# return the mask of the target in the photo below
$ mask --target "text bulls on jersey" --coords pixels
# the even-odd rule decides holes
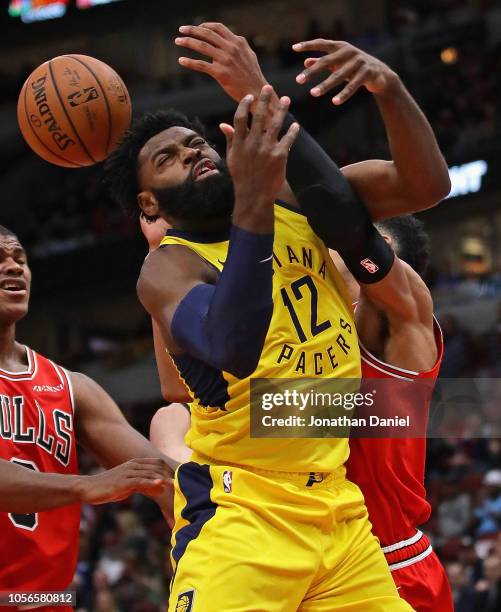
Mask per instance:
[[[25,415],[25,398],[21,395],[11,397],[7,395],[0,395],[0,438],[12,441],[17,444],[35,444],[52,456],[63,465],[67,466],[71,455],[73,434],[73,415],[57,408],[49,412],[45,411],[39,402],[35,400],[38,414],[35,418],[28,421]]]

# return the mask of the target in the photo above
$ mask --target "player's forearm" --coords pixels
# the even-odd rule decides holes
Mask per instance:
[[[319,219],[319,227],[313,227],[316,231],[324,225],[321,220],[328,221],[333,214],[337,214],[337,222],[342,221],[344,206],[347,209],[360,203],[358,196],[335,162],[302,126],[297,138],[290,152],[287,165],[287,180],[303,211],[310,218],[311,212],[308,199],[303,197],[304,193],[312,187],[320,185],[329,192],[331,202],[318,201],[315,206],[314,217]],[[294,117],[289,113],[284,123],[284,130],[295,121]]]
[[[450,192],[450,182],[447,165],[439,147],[432,129],[427,119],[398,76],[394,73],[384,91],[374,96],[384,122],[394,165],[403,188],[408,194],[409,200],[416,200],[423,209],[432,206],[445,197]]]
[[[165,346],[159,327],[154,320],[152,320],[153,338],[157,366],[160,382],[162,395],[165,400],[171,402],[190,402],[191,400],[189,393],[185,385],[179,376],[179,374],[171,358],[167,352]]]
[[[77,475],[72,475],[37,472],[4,460],[0,460],[0,512],[7,512],[24,514],[47,510],[81,502],[83,498],[82,477]]]
[[[84,447],[92,453],[103,467],[109,469],[127,462],[133,459],[148,458],[159,458],[166,462],[173,473],[177,467],[178,462],[170,456],[163,454],[156,448],[142,435],[128,424],[118,423],[111,421],[104,420],[95,426],[95,431],[90,437],[81,435],[80,440]],[[107,432],[105,440],[99,432]]]

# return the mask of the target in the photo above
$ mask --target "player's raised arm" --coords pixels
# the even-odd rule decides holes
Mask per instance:
[[[253,94],[256,101],[261,88],[268,83],[261,70],[256,55],[245,38],[234,34],[228,27],[221,23],[207,22],[199,26],[189,25],[179,27],[182,35],[174,40],[178,46],[185,47],[209,57],[211,62],[183,57],[179,58],[180,64],[187,68],[212,76],[234,100],[238,101],[247,93]],[[338,207],[342,206],[348,208],[359,199],[335,163],[302,127],[288,158],[286,178],[278,196],[290,204],[301,207],[310,220],[309,201],[305,202],[301,200],[300,195],[302,191],[316,184],[325,184]],[[315,207],[315,218],[321,218],[320,227],[327,225],[332,214],[330,203],[319,201]],[[269,104],[270,113],[277,109],[278,98],[274,93]],[[295,118],[289,112],[284,123],[285,130],[295,122]],[[337,211],[338,222],[343,216],[342,212]],[[312,227],[318,233],[318,229],[312,221]],[[256,107],[255,102],[251,107],[253,113]],[[345,229],[349,230],[349,222]]]
[[[281,197],[288,199],[283,193],[291,190],[315,233],[331,248],[343,253],[343,257],[352,261],[354,265],[349,269],[360,282],[373,282],[387,273],[393,259],[393,254],[372,226],[371,219],[364,205],[335,163],[302,127],[289,155],[287,166],[287,179]],[[252,92],[264,79],[255,55],[244,38],[236,36],[223,24],[207,23],[200,26],[183,26],[180,30],[186,36],[176,39],[176,44],[204,54],[212,59],[212,63],[180,57],[183,66],[209,74],[232,96],[247,86]],[[359,263],[366,260],[375,263],[376,275],[368,275],[365,267]],[[295,120],[289,113],[283,125],[289,125]],[[276,104],[276,100],[272,100],[271,104]]]
[[[315,97],[323,96],[339,85],[346,84],[332,99],[334,105],[344,104],[359,88],[364,87],[373,94],[385,125],[392,157],[392,161],[368,160],[343,168],[343,172],[369,209],[372,219],[376,220],[422,210],[435,205],[450,192],[450,182],[447,166],[429,122],[396,73],[378,59],[343,41],[317,39],[292,45],[296,52],[326,52],[321,58],[307,58],[304,63],[305,68],[297,77],[297,83],[305,84],[327,71],[331,73],[324,81],[312,87],[311,94]]]
[[[228,254],[223,271],[217,281],[207,282],[207,265],[188,248],[180,246],[171,247],[152,253],[144,263],[138,283],[138,295],[146,309],[159,325],[166,345],[171,353],[177,356],[188,355],[216,368],[225,370],[241,378],[248,376],[257,366],[272,315],[272,273],[274,217],[273,203],[284,180],[287,156],[297,134],[297,124],[291,126],[281,139],[279,134],[290,100],[281,98],[277,111],[270,114],[269,109],[273,91],[268,85],[261,92],[250,130],[247,125],[252,96],[247,96],[241,101],[235,114],[234,127],[222,123],[221,128],[227,138],[227,164],[233,180],[235,202],[233,211]],[[165,282],[166,265],[169,271],[169,283]]]

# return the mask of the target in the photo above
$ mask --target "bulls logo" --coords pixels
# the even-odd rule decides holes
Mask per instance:
[[[71,107],[76,107],[80,105],[91,101],[99,98],[99,94],[95,87],[88,87],[78,91],[71,93],[67,98]]]

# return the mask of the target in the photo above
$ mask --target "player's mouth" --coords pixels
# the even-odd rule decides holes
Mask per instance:
[[[193,180],[196,181],[203,180],[209,176],[219,173],[215,163],[209,159],[204,159],[196,163],[192,171]]]
[[[0,282],[0,289],[5,292],[13,296],[22,297],[26,296],[27,292],[27,287],[26,282],[22,279],[7,279]]]

